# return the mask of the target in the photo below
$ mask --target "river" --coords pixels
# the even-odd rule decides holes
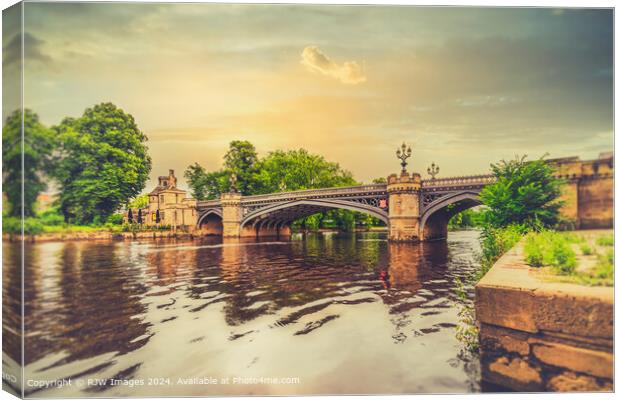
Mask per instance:
[[[216,238],[197,241],[62,242],[27,244],[25,269],[26,353],[27,394],[33,397],[117,396],[271,394],[367,394],[443,393],[480,391],[479,362],[467,354],[455,337],[458,311],[454,280],[474,269],[479,248],[477,231],[450,232],[448,241],[419,244],[390,244],[382,233],[298,235],[287,241],[225,241]],[[3,292],[14,297],[19,294],[19,244],[4,243]],[[19,305],[10,299],[4,305],[5,346],[12,343],[8,326],[18,320]]]

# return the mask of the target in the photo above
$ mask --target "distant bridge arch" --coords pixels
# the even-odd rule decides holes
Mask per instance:
[[[197,225],[199,226],[204,223],[208,216],[212,215],[217,216],[221,219],[222,219],[222,212],[221,208],[209,208],[211,209],[207,209],[200,213],[197,221]]]
[[[436,199],[427,205],[421,214],[419,231],[421,232],[423,240],[429,240],[447,237],[447,224],[450,219],[457,214],[465,210],[482,204],[478,191],[467,190],[465,191],[459,191],[447,194]]]
[[[223,219],[222,208],[213,207],[212,208],[208,208],[199,214],[197,221],[197,227],[199,228],[208,235],[212,235],[221,236],[223,233]]]
[[[348,200],[332,199],[302,199],[266,206],[249,213],[242,219],[240,227],[242,229],[249,224],[253,226],[259,224],[267,226],[276,226],[290,223],[294,221],[314,214],[332,209],[342,209],[364,213],[368,214],[382,221],[387,225],[389,222],[389,217],[386,210],[376,206]]]

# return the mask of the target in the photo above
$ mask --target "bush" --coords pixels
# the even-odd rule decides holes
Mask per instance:
[[[3,232],[6,233],[21,234],[22,228],[21,218],[17,217],[3,217]],[[36,218],[26,218],[24,221],[24,233],[27,235],[33,235],[38,234],[42,232],[44,228],[43,224]]]
[[[544,261],[543,247],[538,239],[537,241],[538,236],[534,235],[529,235],[526,240],[524,248],[525,254],[525,260],[527,264],[533,267],[541,267],[545,264]]]
[[[45,226],[62,226],[65,222],[64,217],[60,214],[54,209],[49,209],[39,214],[39,218],[41,223]]]
[[[21,219],[18,217],[10,217],[4,216],[2,220],[2,227],[3,233],[21,233],[22,226],[21,223]]]
[[[524,157],[509,161],[503,160],[499,163],[490,165],[497,180],[483,189],[479,195],[483,204],[488,207],[484,213],[486,223],[498,227],[504,227],[514,224],[525,225],[537,230],[541,227],[553,227],[559,222],[559,210],[562,204],[560,199],[563,181],[555,177],[553,167],[542,159],[527,162]]]
[[[558,241],[553,243],[552,248],[553,260],[552,265],[555,271],[561,274],[569,275],[575,272],[576,265],[577,265],[575,252],[571,248],[568,242]]]
[[[596,278],[613,280],[614,270],[614,264],[613,266],[614,258],[614,254],[613,250],[608,250],[604,255],[600,254],[598,255],[598,259],[592,275]]]
[[[614,239],[612,235],[608,236],[604,236],[600,237],[596,240],[596,243],[600,246],[613,246],[614,244]]]
[[[590,247],[587,243],[583,243],[582,245],[581,243],[580,249],[583,255],[589,255],[593,254],[593,250],[591,246]]]
[[[503,228],[487,228],[483,229],[481,237],[482,241],[481,242],[483,254],[482,255],[484,261],[495,261],[518,242],[527,231],[525,226],[517,224],[513,224]]]
[[[35,218],[26,218],[24,222],[24,232],[25,234],[34,235],[38,234],[42,232],[44,228],[44,226],[41,222],[41,221]]]
[[[118,225],[122,225],[123,223],[124,218],[123,214],[113,214],[107,219],[106,224]]]

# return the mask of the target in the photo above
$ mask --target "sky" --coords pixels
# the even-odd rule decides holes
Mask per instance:
[[[525,154],[534,159],[548,153],[550,157],[579,156],[583,159],[597,158],[600,152],[613,150],[613,11],[587,9],[359,6],[85,3],[25,3],[25,106],[36,111],[45,125],[56,125],[66,116],[76,117],[97,103],[110,101],[134,116],[140,129],[146,134],[154,166],[146,190],[152,189],[156,177],[174,168],[184,188],[183,170],[196,161],[209,170],[218,169],[231,139],[250,140],[262,156],[276,149],[306,148],[351,171],[357,180],[367,182],[400,170],[394,151],[404,140],[413,147],[409,167],[424,176],[431,161],[441,166],[438,177],[487,173],[492,162]],[[4,36],[4,69],[18,68],[19,57],[14,36]]]

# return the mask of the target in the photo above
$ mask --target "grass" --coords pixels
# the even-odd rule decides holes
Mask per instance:
[[[613,245],[613,236],[609,235],[602,236],[586,237],[572,233],[549,231],[544,231],[537,233],[531,233],[527,235],[524,247],[524,256],[526,263],[533,267],[542,268],[549,278],[556,281],[581,284],[592,286],[612,286],[614,273],[614,251],[608,247]]]
[[[64,218],[53,210],[47,210],[34,217],[28,217],[24,219],[23,227],[25,235],[54,234],[64,234],[85,233],[108,232],[117,233],[122,232],[159,231],[172,229],[169,225],[162,225],[155,227],[143,225],[122,223],[122,215],[117,214],[112,217],[105,223],[94,223],[90,225],[75,225],[65,223]],[[22,230],[22,220],[18,217],[11,217],[4,215],[2,219],[2,227],[3,233],[16,234],[21,234]]]
[[[87,226],[77,225],[61,225],[59,226],[43,226],[42,233],[71,233],[86,232],[90,233],[95,232],[122,232],[122,225]]]
[[[575,272],[577,264],[576,254],[570,245],[579,239],[562,233],[551,231],[544,231],[537,233],[531,233],[527,235],[524,249],[526,262],[531,266],[536,267],[551,266],[556,273],[562,275],[569,275]]]
[[[597,258],[597,262],[595,266],[591,272],[593,277],[598,279],[611,280],[613,284],[614,266],[614,253],[612,249],[603,254],[599,254]]]

